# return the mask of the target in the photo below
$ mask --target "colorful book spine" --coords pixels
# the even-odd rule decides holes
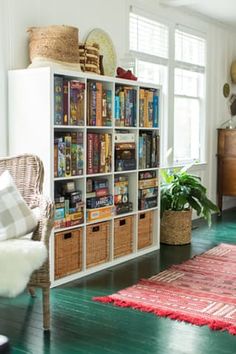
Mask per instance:
[[[125,97],[125,93],[124,91],[120,91],[119,96],[119,105],[120,103],[119,112],[119,122],[120,120],[119,126],[123,126],[125,125],[126,117]]]
[[[153,127],[158,128],[159,124],[159,99],[158,92],[155,92],[154,96],[153,97]]]
[[[117,95],[115,97],[115,116],[116,124],[114,125],[119,126],[120,124],[120,97],[121,96]]]
[[[105,134],[105,158],[106,162],[105,167],[105,171],[106,173],[111,172],[112,162],[112,138],[111,134]]]
[[[112,125],[112,92],[113,91],[109,90],[104,91],[106,92],[106,110],[107,114],[106,119],[106,123],[103,125],[110,126]]]
[[[93,135],[92,133],[88,133],[87,136],[87,172],[88,174],[92,174],[93,172]]]
[[[144,93],[144,89],[140,89],[139,94],[139,121],[140,127],[144,127],[144,102],[145,98]]]
[[[83,174],[84,162],[84,156],[83,139],[83,132],[77,132],[77,175],[81,175]]]
[[[81,126],[84,124],[84,96],[85,84],[79,81],[75,80],[71,80],[69,83],[69,97],[70,97],[69,101],[70,105],[69,110],[69,121],[70,125],[74,125]]]
[[[77,174],[77,132],[71,132],[71,174],[72,176],[76,176]]]
[[[69,102],[68,85],[68,80],[64,78],[63,81],[63,123],[64,125],[68,125],[69,111]]]
[[[63,77],[59,76],[55,76],[54,79],[54,124],[57,125],[63,125]]]
[[[65,144],[65,176],[67,177],[71,176],[71,136],[65,136],[64,140]]]
[[[143,145],[143,136],[140,136],[139,139],[139,167],[140,169],[144,169],[145,168],[144,165],[144,161],[143,148],[144,150]]]
[[[93,173],[99,173],[100,163],[100,134],[93,134]]]
[[[59,139],[58,144],[58,177],[65,177],[66,162],[65,157],[65,143],[61,140],[63,139]]]
[[[58,177],[58,142],[55,138],[54,143],[54,177]]]
[[[96,89],[96,84],[95,82],[91,82],[90,85],[90,92],[91,96],[90,99],[90,103],[91,107],[90,108],[90,112],[89,125],[94,126],[96,126],[96,106],[97,108],[96,101],[96,96],[97,98]]]
[[[99,171],[100,173],[104,173],[106,168],[106,148],[105,143],[106,145],[105,138],[105,134],[100,134],[100,158]]]
[[[98,82],[96,82],[96,126],[102,126],[102,83]]]

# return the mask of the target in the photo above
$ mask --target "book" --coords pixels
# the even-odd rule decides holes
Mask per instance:
[[[113,197],[112,195],[108,195],[108,196],[95,197],[89,198],[86,199],[86,204],[87,208],[91,209],[103,207],[108,206],[113,204]]]
[[[106,104],[106,116],[103,116],[103,125],[106,126],[112,126],[112,91],[108,89],[109,90],[104,90],[104,94],[106,98],[105,102]]]
[[[96,126],[102,126],[102,83],[100,82],[96,82]]]
[[[88,108],[87,113],[88,111],[88,115],[87,122],[88,120],[88,125],[92,126],[96,126],[96,112],[97,106],[96,102],[97,98],[97,93],[96,82],[89,82],[88,85]]]
[[[133,133],[115,133],[114,137],[115,143],[116,143],[135,142],[135,134]]]
[[[57,125],[63,125],[63,77],[59,76],[55,76],[54,79],[54,124]]]
[[[69,93],[69,101],[70,105],[69,110],[69,124],[72,125],[76,125],[80,126],[84,125],[84,96],[85,84],[77,80],[73,80],[69,81],[69,89],[68,87]]]
[[[65,177],[66,164],[65,151],[65,143],[61,140],[63,139],[59,139],[58,142],[58,177]]]
[[[68,79],[64,78],[63,81],[63,123],[64,125],[68,125],[69,111],[69,104],[68,100],[69,100],[68,88],[69,84],[68,83]]]
[[[158,186],[158,181],[156,177],[154,178],[147,179],[141,180],[139,180],[138,184],[138,188],[141,189],[156,187]]]
[[[93,168],[93,133],[88,133],[87,136],[87,173],[89,174],[93,174],[94,169]]]
[[[159,98],[158,93],[156,90],[153,97],[153,127],[157,128],[159,125]]]
[[[104,173],[106,170],[106,147],[105,134],[100,134],[100,158],[99,171],[100,173]]]
[[[145,92],[143,88],[140,88],[139,91],[139,125],[140,127],[144,127],[144,107],[145,97],[144,92]]]
[[[92,209],[88,209],[87,212],[87,219],[89,222],[111,217],[113,214],[113,206],[107,206],[105,207]]]

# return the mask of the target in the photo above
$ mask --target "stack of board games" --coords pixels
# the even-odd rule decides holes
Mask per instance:
[[[56,132],[54,136],[54,177],[68,177],[82,175],[83,173],[83,132],[75,131],[69,132]]]
[[[133,208],[132,202],[129,201],[129,183],[128,176],[120,175],[122,176],[115,176],[114,183],[114,198],[115,210],[117,215],[130,212],[134,209]]]
[[[112,160],[112,138],[111,134],[107,133],[96,133],[89,131],[87,134],[87,174],[107,173],[111,172]]]
[[[139,169],[154,168],[159,166],[159,152],[160,138],[158,133],[156,132],[151,131],[147,130],[148,131],[142,131],[142,129],[139,133]]]
[[[78,80],[73,80],[62,76],[56,75],[54,78],[54,124],[59,125],[84,126],[84,111],[85,89],[85,83]]]
[[[82,192],[78,189],[77,189],[74,181],[65,182],[57,183],[55,189],[55,204],[54,225],[55,229],[63,228],[78,225],[83,223],[84,219],[84,203],[82,200]]]
[[[112,126],[112,91],[106,88],[102,82],[88,81],[87,98],[88,107],[87,114],[87,126]]]
[[[87,216],[87,220],[90,221],[104,217],[108,217],[112,215],[113,209],[113,196],[109,190],[109,182],[107,178],[87,178],[86,187],[86,198]]]
[[[127,132],[125,133],[121,133],[117,132],[116,134],[115,132],[115,170],[118,171],[122,171],[135,170],[136,168],[136,149],[135,134]]]
[[[158,202],[158,183],[157,172],[155,171],[145,171],[143,172],[139,172],[139,180],[138,185],[139,189],[138,194],[138,204],[139,210],[143,210],[153,208],[157,206]]]
[[[136,125],[136,115],[137,103],[136,105],[137,97],[137,91],[135,88],[127,86],[120,85],[116,85],[115,92],[115,125],[118,126],[135,127]]]

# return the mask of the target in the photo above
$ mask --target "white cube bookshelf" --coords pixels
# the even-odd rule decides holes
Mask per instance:
[[[156,205],[143,210],[139,210],[139,172],[145,172],[156,173],[159,189],[159,166],[144,168],[139,168],[140,142],[139,136],[149,132],[154,140],[154,133],[160,136],[161,109],[162,95],[160,86],[87,73],[57,70],[51,68],[44,67],[35,69],[13,70],[9,72],[9,154],[14,155],[24,153],[35,153],[43,160],[45,170],[44,187],[44,193],[54,199],[55,184],[74,181],[76,186],[82,193],[82,198],[84,202],[84,219],[82,224],[53,230],[50,241],[50,274],[52,286],[56,286],[79,278],[159,249],[160,197],[158,192]],[[78,80],[85,84],[84,114],[84,122],[83,126],[55,125],[54,120],[54,79],[56,75],[71,80]],[[55,132],[59,133],[74,132],[83,132],[83,174],[78,176],[54,177],[54,140]],[[69,236],[78,228],[82,237],[80,251],[80,270],[61,276],[55,276],[55,239],[58,233],[64,233]],[[100,177],[109,181],[109,192],[113,197],[113,214],[100,220],[90,221],[86,219],[86,179]],[[88,82],[99,82],[107,89],[111,90],[112,106],[112,118],[110,126],[87,126],[88,102],[88,92],[87,88]],[[111,134],[111,152],[112,159],[110,172],[87,174],[87,133]],[[87,230],[96,232],[100,223],[109,222],[109,238],[105,241],[108,248],[108,253],[104,262],[87,267],[88,258],[93,256],[86,251]],[[135,141],[135,151],[136,167],[130,170],[116,171],[115,160],[115,133],[134,133]],[[158,106],[159,124],[155,127],[151,126],[145,127],[140,126],[139,112],[140,89],[153,90],[158,97]],[[131,126],[116,126],[117,122],[117,103],[115,106],[115,94],[118,86],[125,88],[133,88],[132,95],[136,94],[136,104],[132,111]],[[114,227],[115,220],[120,220],[121,227],[126,222],[126,218],[132,216],[132,239],[131,252],[118,257],[114,257],[114,239],[116,231]],[[132,203],[134,209],[116,216],[114,202],[114,184],[116,176],[126,176],[129,183],[129,199]],[[143,218],[151,216],[152,212],[152,222],[150,222],[152,232],[150,244],[140,249],[138,240],[139,228],[139,222],[146,227]]]

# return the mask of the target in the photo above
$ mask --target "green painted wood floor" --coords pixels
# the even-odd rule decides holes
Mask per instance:
[[[195,222],[192,244],[185,246],[161,246],[161,250],[127,263],[99,273],[82,280],[53,289],[51,293],[52,321],[51,333],[44,334],[41,328],[42,322],[41,294],[35,299],[31,299],[26,293],[14,299],[0,299],[0,333],[7,335],[10,339],[13,353],[31,353],[35,354],[48,353],[58,354],[87,353],[128,353],[141,354],[145,353],[172,354],[236,354],[236,337],[224,332],[212,331],[206,327],[199,327],[184,323],[157,317],[155,315],[93,302],[91,297],[109,294],[135,283],[141,278],[150,276],[164,269],[172,264],[181,262],[196,254],[203,252],[222,242],[236,243],[236,210],[231,210],[224,213],[222,217],[216,217],[210,230],[203,222]]]

